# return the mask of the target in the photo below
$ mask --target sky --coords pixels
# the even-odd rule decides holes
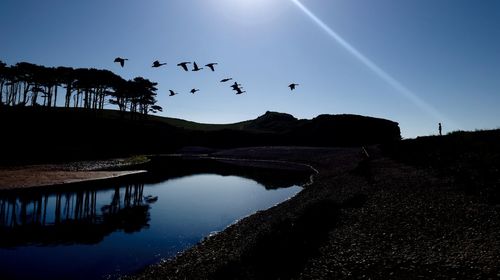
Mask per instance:
[[[399,123],[404,138],[437,134],[438,121],[442,123],[444,133],[459,130],[494,129],[500,126],[500,1],[492,0],[197,0],[1,0],[0,5],[0,59],[10,65],[23,61],[49,66],[62,66],[107,69],[127,79],[142,76],[158,83],[158,104],[165,109],[160,115],[207,123],[229,123],[252,119],[268,111],[287,112],[297,117],[309,119],[321,114],[356,114],[389,119]],[[183,61],[196,61],[200,66],[217,61],[216,71],[185,72],[175,65]],[[221,79],[230,77],[242,84],[246,93],[237,96]],[[112,61],[118,56],[130,59],[123,68]],[[156,70],[150,66],[155,59],[169,64]],[[300,84],[294,92],[287,87],[291,82]],[[168,89],[181,93],[173,97],[168,96]],[[201,89],[195,95],[188,92],[193,88]]]

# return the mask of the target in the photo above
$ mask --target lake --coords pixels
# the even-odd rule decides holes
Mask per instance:
[[[121,275],[136,272],[148,265],[173,256],[197,243],[209,235],[222,230],[236,221],[259,210],[267,209],[297,194],[310,175],[306,172],[240,166],[217,161],[168,159],[155,163],[148,174],[101,182],[80,184],[73,186],[57,187],[10,192],[0,192],[0,270],[2,279],[115,279]]]

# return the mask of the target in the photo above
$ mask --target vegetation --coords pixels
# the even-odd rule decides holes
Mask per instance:
[[[100,110],[89,108],[69,108],[34,106],[3,106],[0,110],[0,119],[7,120],[0,124],[3,145],[0,151],[0,163],[11,164],[15,161],[25,162],[26,160],[47,161],[56,161],[90,159],[128,156],[138,154],[171,153],[182,147],[195,146],[213,148],[228,148],[258,146],[355,146],[386,142],[400,139],[398,123],[387,120],[351,115],[323,115],[310,120],[298,120],[287,114],[269,112],[256,119],[233,124],[217,125],[202,124],[157,116],[143,115],[139,118],[134,117],[135,113],[104,109]]]
[[[500,204],[500,129],[469,132],[454,132],[444,136],[437,136],[421,137],[414,139],[401,141],[384,147],[386,152],[396,158],[406,163],[433,170],[443,176],[450,176],[454,181],[455,185],[464,190],[470,194],[475,194],[486,201],[493,204]]]
[[[11,106],[22,107],[29,106],[50,108],[58,105],[58,93],[63,89],[64,107],[69,108],[103,109],[107,105],[116,105],[120,111],[129,111],[135,113],[147,114],[151,112],[155,113],[163,109],[156,104],[157,83],[141,77],[137,77],[128,81],[110,71],[90,68],[49,67],[23,62],[10,66],[0,61],[0,106]]]

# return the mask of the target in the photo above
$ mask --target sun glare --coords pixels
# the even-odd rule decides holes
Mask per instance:
[[[245,14],[249,15],[254,14],[259,14],[271,12],[273,8],[275,8],[277,3],[283,0],[212,0],[213,5],[220,8],[223,8],[223,11],[230,13],[236,13],[240,15],[244,15]]]

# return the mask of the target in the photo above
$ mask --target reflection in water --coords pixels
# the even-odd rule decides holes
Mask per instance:
[[[3,279],[69,279],[100,279],[105,275],[112,278],[124,273],[131,273],[161,259],[170,257],[194,244],[212,232],[221,230],[236,220],[258,210],[265,209],[294,195],[301,188],[291,186],[302,183],[307,180],[309,173],[280,171],[236,166],[220,162],[169,160],[162,160],[154,163],[148,174],[119,180],[42,189],[0,192],[0,269]],[[279,186],[288,188],[275,189]]]
[[[98,204],[97,198],[98,190],[82,190],[74,192],[42,193],[44,192],[10,193],[0,197],[0,237],[0,247],[13,247],[30,244],[52,245],[77,243],[88,244],[97,243],[112,232],[119,230],[130,233],[148,227],[149,216],[148,212],[149,208],[147,199],[143,197],[144,184],[134,184],[121,187],[115,187],[109,203]]]

